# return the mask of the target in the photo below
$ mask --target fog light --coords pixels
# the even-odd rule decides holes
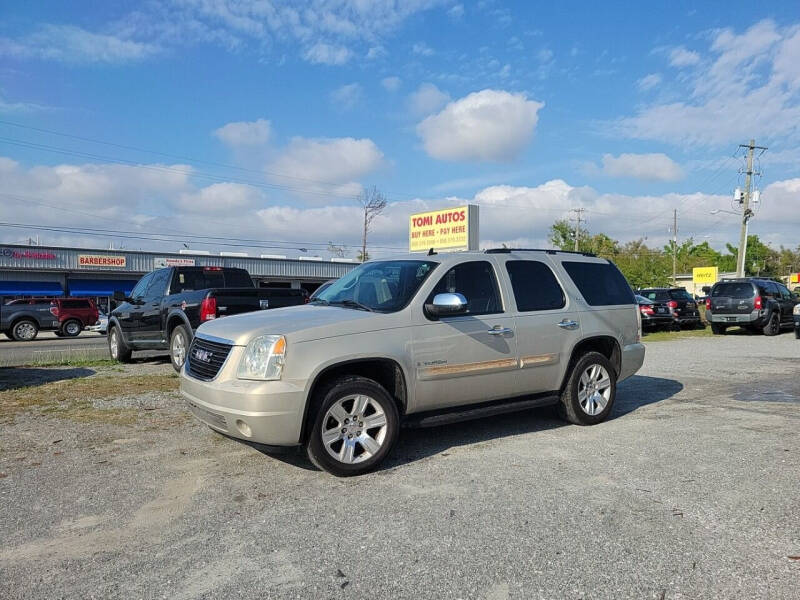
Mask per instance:
[[[235,423],[241,434],[248,438],[252,436],[252,431],[249,425],[243,421],[238,418]]]

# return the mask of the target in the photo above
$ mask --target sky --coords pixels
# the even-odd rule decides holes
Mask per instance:
[[[759,202],[750,230],[775,247],[800,245],[800,5],[795,2],[548,3],[446,0],[305,0],[167,0],[133,3],[75,2],[6,3],[0,10],[0,223],[0,243],[14,243],[38,236],[42,243],[169,250],[184,248],[330,257],[327,242],[343,245],[347,256],[354,257],[362,235],[358,194],[375,185],[390,201],[387,210],[373,222],[369,254],[378,256],[407,250],[409,214],[470,203],[480,205],[482,246],[546,247],[550,225],[584,207],[589,231],[660,246],[669,240],[674,209],[678,210],[678,237],[719,247],[738,242],[739,225],[732,193],[744,185],[742,145],[752,139],[769,150],[757,153]]]

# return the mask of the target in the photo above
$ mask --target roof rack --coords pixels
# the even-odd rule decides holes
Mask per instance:
[[[491,249],[486,249],[484,253],[491,254],[505,254],[513,252],[544,252],[553,255],[558,253],[573,254],[591,257],[596,257],[596,254],[588,252],[561,250],[551,249],[529,248],[493,248]]]

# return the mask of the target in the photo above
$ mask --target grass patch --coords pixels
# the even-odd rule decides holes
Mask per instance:
[[[120,371],[124,371],[119,362],[111,359],[95,358],[72,358],[64,357],[62,358],[56,358],[49,360],[45,359],[35,361],[28,365],[22,366],[45,367],[59,366],[76,367],[117,367]]]
[[[0,420],[7,422],[12,420],[15,415],[23,411],[39,409],[41,413],[68,419],[78,422],[94,422],[118,424],[134,424],[141,414],[141,410],[133,408],[99,408],[94,405],[94,401],[134,395],[150,392],[174,392],[178,390],[178,379],[175,374],[163,375],[133,376],[126,377],[101,376],[72,379],[0,391]]]
[[[668,341],[682,339],[704,337],[712,337],[713,335],[710,326],[703,329],[698,329],[675,331],[662,331],[648,332],[643,337],[643,342],[660,341]]]

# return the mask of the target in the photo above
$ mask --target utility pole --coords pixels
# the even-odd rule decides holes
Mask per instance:
[[[740,144],[739,148],[747,148],[747,165],[744,196],[741,202],[743,210],[737,261],[737,277],[745,277],[746,248],[747,242],[748,223],[754,212],[750,209],[752,177],[754,173],[753,166],[754,150],[759,148],[763,152],[767,150],[767,147],[756,146],[755,142],[752,138],[748,145]]]
[[[585,221],[582,216],[585,210],[584,208],[575,208],[570,211],[576,213],[576,217],[574,218],[570,217],[570,221],[575,221],[576,223],[574,238],[574,251],[577,252],[579,251],[579,243],[581,227],[581,222]]]
[[[673,283],[673,287],[677,287],[677,209],[674,209],[673,214],[673,229],[672,227],[673,235],[673,261],[673,274],[672,279]]]

